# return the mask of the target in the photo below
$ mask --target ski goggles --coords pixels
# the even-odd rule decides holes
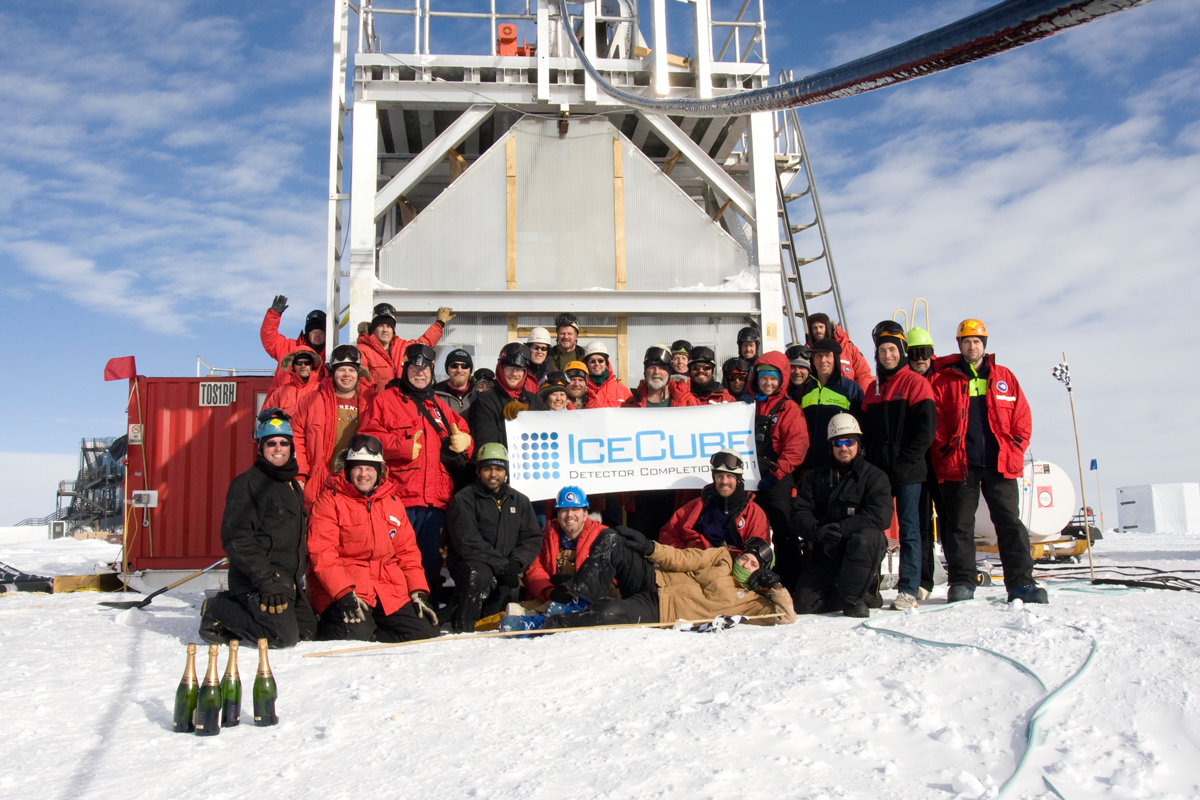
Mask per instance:
[[[256,417],[257,421],[261,423],[266,423],[273,419],[279,419],[285,421],[290,422],[291,416],[278,407],[270,407],[262,410]]]
[[[522,343],[516,342],[510,342],[501,349],[499,356],[499,360],[501,364],[510,366],[527,367],[530,362],[530,351],[528,346]]]
[[[835,439],[831,442],[834,447],[849,447],[857,443],[857,439],[850,437],[840,438]]]
[[[910,347],[908,351],[909,360],[927,360],[932,358],[933,354],[933,347],[925,345]]]
[[[531,351],[544,352],[548,352],[550,348],[549,349],[549,345],[541,344],[530,344],[526,346],[528,346]]]
[[[357,364],[361,362],[361,354],[356,346],[349,344],[344,344],[337,346],[332,352],[332,363],[345,362],[353,362]]]
[[[689,353],[689,366],[700,364],[706,364],[711,368],[715,366],[715,354],[713,350],[706,346],[698,346],[691,349]]]
[[[434,349],[428,345],[417,342],[409,345],[405,350],[405,361],[408,365],[420,367],[433,365],[436,358],[436,353]]]
[[[569,326],[574,327],[577,331],[579,328],[578,321],[575,315],[568,313],[561,313],[555,320],[555,326],[556,330],[565,326]]]
[[[382,445],[380,441],[373,436],[364,434],[358,434],[350,438],[348,450],[351,452],[358,452],[364,450],[371,455],[378,456],[382,454]]]
[[[724,452],[716,452],[710,459],[710,465],[713,470],[719,469],[725,471],[734,471],[740,473],[744,467],[744,461],[734,453]]]

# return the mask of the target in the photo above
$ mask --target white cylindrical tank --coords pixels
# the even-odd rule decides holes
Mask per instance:
[[[1051,541],[1057,538],[1070,521],[1077,507],[1073,484],[1068,473],[1050,462],[1032,460],[1026,462],[1023,475],[1018,479],[1019,495],[1019,516],[1029,530],[1031,543]],[[996,544],[995,530],[981,492],[976,518],[976,543],[992,545]]]

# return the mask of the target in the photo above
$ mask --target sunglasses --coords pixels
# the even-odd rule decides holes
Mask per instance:
[[[265,447],[279,448],[290,447],[291,443],[287,438],[281,437],[274,437],[269,439],[268,439],[263,443]]]
[[[530,344],[529,347],[531,351],[548,352],[550,346],[542,344]]]
[[[832,441],[833,446],[838,447],[849,447],[857,443],[854,438],[839,438]]]
[[[362,434],[358,434],[351,438],[349,444],[349,450],[352,452],[365,449],[370,455],[381,455],[382,451],[382,445],[380,441],[373,436]]]
[[[593,356],[588,358],[586,363],[590,365],[601,364],[607,363],[607,359],[602,356]]]
[[[460,362],[453,362],[446,365],[447,370],[456,369],[466,370],[470,370],[470,365]]]
[[[714,468],[737,469],[743,468],[743,462],[741,458],[731,453],[726,453],[718,452],[713,455],[710,460],[710,465]]]

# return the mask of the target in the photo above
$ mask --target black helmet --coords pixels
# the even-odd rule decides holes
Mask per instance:
[[[696,363],[705,363],[715,367],[715,354],[712,349],[706,346],[695,346],[689,353],[689,365]]]
[[[660,345],[655,345],[647,349],[643,361],[644,368],[654,365],[670,370],[672,356],[670,351],[666,348]]]
[[[774,554],[773,549],[770,543],[763,539],[758,537],[752,537],[745,542],[741,553],[751,553],[755,555],[758,560],[761,567],[771,568],[774,564]]]
[[[903,327],[893,320],[884,320],[877,324],[872,332],[872,338],[877,349],[881,344],[888,343],[896,345],[899,349],[901,357],[905,356],[907,347],[906,334]]]
[[[681,354],[689,354],[692,349],[691,343],[686,340],[681,339],[675,341],[671,346],[671,351],[672,355]]]
[[[740,345],[747,341],[752,341],[757,344],[761,344],[761,337],[758,329],[752,326],[747,326],[740,329],[737,336],[737,344]]]
[[[527,345],[519,342],[510,342],[501,349],[499,356],[500,365],[527,368],[531,362],[531,353]]]
[[[753,365],[747,360],[739,357],[735,357],[727,360],[722,366],[722,372],[723,378],[727,378],[735,374],[740,374],[744,377],[748,378]]]
[[[313,310],[307,315],[305,325],[305,332],[306,334],[314,330],[320,330],[324,331],[326,328],[326,312],[322,310]]]
[[[580,327],[576,316],[568,312],[565,312],[558,315],[555,320],[555,328],[556,332],[560,328],[566,326],[574,327],[577,332],[579,331]]]
[[[369,332],[373,333],[379,325],[386,324],[394,329],[396,324],[396,310],[390,303],[378,303],[374,308],[372,312],[373,317],[370,325]]]
[[[569,385],[569,380],[563,371],[554,370],[547,373],[546,378],[538,390],[539,396],[544,400],[551,394],[557,391],[565,391]]]
[[[495,381],[495,374],[491,369],[485,368],[479,368],[473,375],[473,380],[477,382],[487,382],[491,383]]]
[[[436,354],[434,348],[420,342],[413,342],[406,347],[404,351],[405,364],[418,367],[431,366],[435,363]]]

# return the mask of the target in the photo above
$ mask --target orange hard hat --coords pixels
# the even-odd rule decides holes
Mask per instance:
[[[957,329],[956,338],[961,339],[965,337],[978,337],[984,339],[988,338],[988,332],[986,326],[981,320],[975,319],[966,319],[960,323]]]

